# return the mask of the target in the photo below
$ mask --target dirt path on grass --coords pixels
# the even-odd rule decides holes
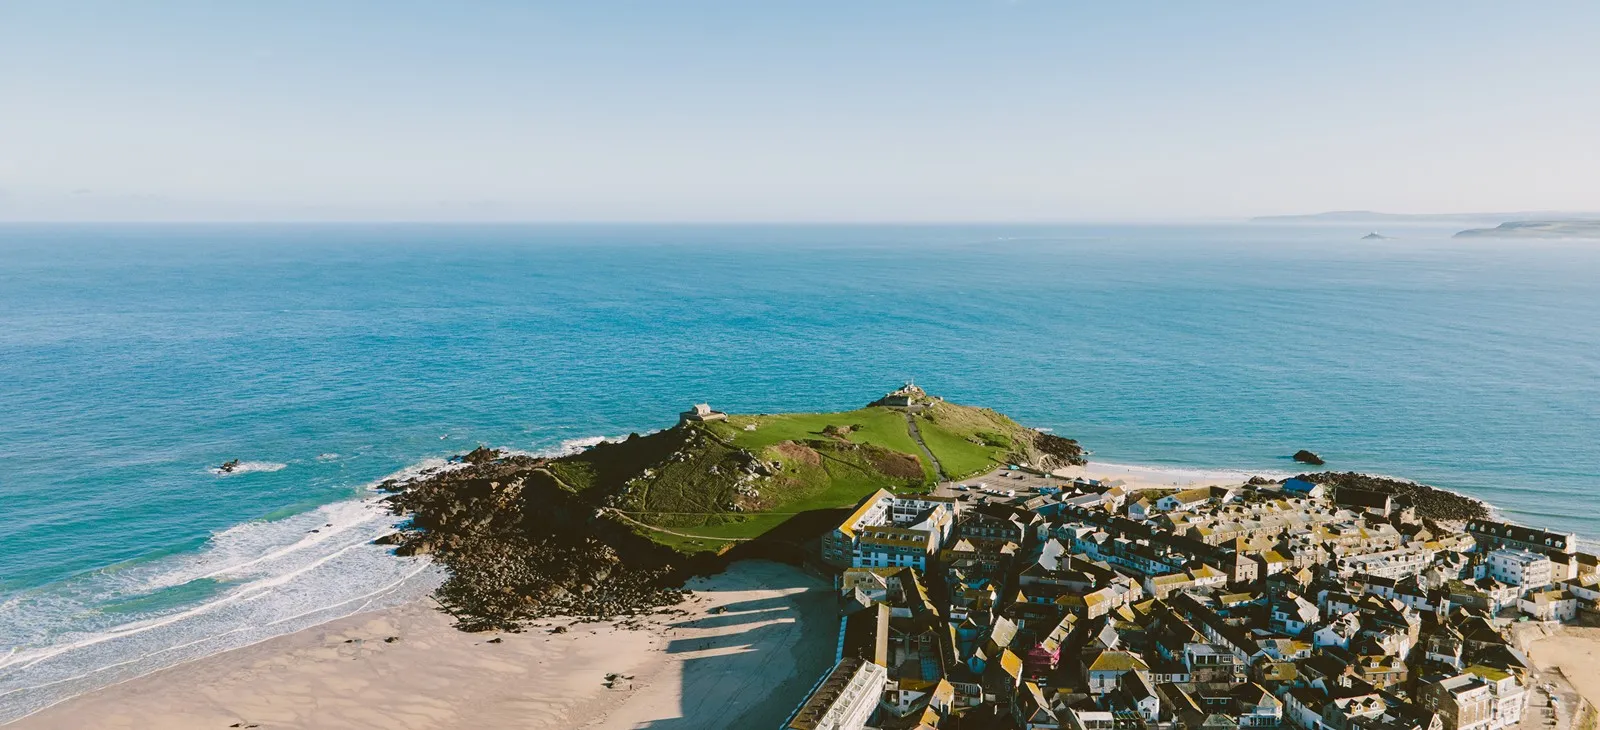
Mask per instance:
[[[646,529],[689,539],[712,540],[731,542],[742,542],[753,538],[720,537],[683,533],[645,523],[635,519],[623,512],[609,508],[604,508],[601,513],[613,515],[623,520]]]
[[[949,480],[940,462],[925,443],[918,427],[915,423],[914,416],[910,411],[906,411],[905,416],[909,434],[928,458],[935,469],[937,477],[941,482]]]

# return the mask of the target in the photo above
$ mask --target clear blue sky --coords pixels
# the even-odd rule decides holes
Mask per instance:
[[[6,0],[0,3],[0,219],[269,218],[617,220],[1021,220],[1215,217],[1357,208],[1412,212],[1600,208],[1600,2],[1410,2],[1124,2],[824,0],[485,2]]]

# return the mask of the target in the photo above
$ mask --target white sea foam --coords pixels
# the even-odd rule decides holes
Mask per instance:
[[[0,646],[12,647],[0,656],[0,725],[67,698],[185,661],[253,643],[364,610],[394,605],[428,594],[443,578],[442,572],[423,558],[399,558],[372,540],[391,531],[397,519],[373,495],[327,505],[280,520],[247,522],[216,533],[197,551],[108,569],[61,584],[13,596],[0,605]],[[401,481],[459,466],[431,458],[387,477]]]
[[[630,435],[618,436],[594,436],[566,439],[553,446],[531,450],[525,450],[510,448],[500,448],[502,452],[511,455],[521,455],[545,458],[553,458],[581,453],[586,450],[604,442],[618,442],[626,440]],[[657,431],[640,432],[645,435],[657,433]]]
[[[554,456],[562,456],[580,453],[585,450],[606,441],[606,437],[600,436],[588,437],[564,440],[556,447],[546,454]]]
[[[230,471],[219,467],[210,468],[211,473],[221,476],[230,476],[256,472],[274,472],[279,471],[287,467],[286,463],[256,461],[244,461],[234,466]]]

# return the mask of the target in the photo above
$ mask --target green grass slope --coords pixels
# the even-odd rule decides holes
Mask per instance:
[[[905,410],[870,406],[861,410],[833,413],[734,415],[726,420],[671,428],[657,433],[604,444],[545,465],[556,480],[632,525],[640,534],[688,553],[719,549],[735,541],[761,536],[799,514],[851,505],[880,488],[900,493],[926,491],[940,476],[910,430]],[[997,412],[936,401],[912,416],[927,448],[950,478],[963,478],[1008,463],[1068,462],[1077,444],[1022,427]],[[1039,443],[1054,438],[1056,454]]]

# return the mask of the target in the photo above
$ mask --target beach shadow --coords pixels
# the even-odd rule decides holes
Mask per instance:
[[[773,580],[765,580],[763,588],[807,588],[787,596],[750,600],[727,605],[747,607],[741,614],[720,614],[682,623],[697,629],[747,627],[710,636],[673,638],[665,651],[672,654],[704,652],[708,655],[683,658],[678,716],[634,726],[654,730],[713,730],[717,728],[778,727],[833,665],[837,641],[837,603],[833,590],[816,577],[786,566],[782,571],[770,571]]]
[[[669,628],[688,629],[707,629],[727,627],[782,619],[791,616],[792,610],[787,606],[777,606],[766,609],[736,613],[725,613],[669,624]]]
[[[727,613],[733,613],[781,608],[787,608],[790,603],[788,597],[778,596],[734,602],[723,605],[722,609]]]

